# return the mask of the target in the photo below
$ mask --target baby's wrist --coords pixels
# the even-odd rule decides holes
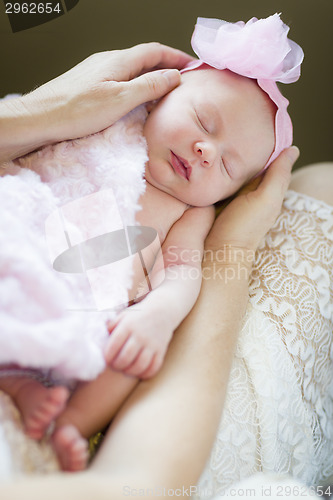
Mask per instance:
[[[179,324],[178,317],[175,307],[168,307],[166,300],[156,296],[153,291],[145,297],[141,302],[136,305],[132,306],[137,309],[141,309],[142,316],[141,320],[144,321],[143,317],[147,317],[147,325],[150,321],[151,317],[158,319],[159,324],[163,324],[163,329],[169,332],[173,332],[178,325]]]

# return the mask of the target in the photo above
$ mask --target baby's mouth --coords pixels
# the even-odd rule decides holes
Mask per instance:
[[[186,160],[178,156],[172,151],[171,152],[171,163],[173,167],[176,172],[177,173],[187,180],[189,180],[191,173],[191,167]]]

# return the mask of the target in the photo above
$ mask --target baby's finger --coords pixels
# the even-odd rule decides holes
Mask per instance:
[[[130,335],[129,329],[123,327],[119,323],[112,332],[107,342],[106,349],[105,347],[104,357],[109,366],[117,355],[127,340]]]
[[[155,354],[155,355],[152,360],[152,361],[146,370],[139,375],[141,379],[148,379],[154,376],[160,369],[163,363],[163,356],[159,354]]]
[[[141,345],[132,337],[129,338],[118,353],[116,357],[113,359],[111,367],[115,370],[122,371],[132,364],[132,363],[137,357],[141,349]]]
[[[119,323],[120,319],[119,315],[118,315],[113,318],[106,321],[106,326],[110,334],[112,331],[116,326]]]
[[[136,358],[129,367],[123,372],[127,375],[135,376],[139,377],[141,373],[144,373],[150,365],[152,361],[153,357],[152,351],[149,349],[145,348],[141,350]]]

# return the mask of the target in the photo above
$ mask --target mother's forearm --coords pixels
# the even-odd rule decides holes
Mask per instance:
[[[248,277],[251,267],[249,262],[228,261],[221,258],[216,259],[204,260],[202,288],[197,302],[189,315],[177,330],[161,371],[152,379],[141,383],[128,399],[116,418],[90,470],[83,473],[49,475],[45,478],[37,477],[0,485],[0,497],[9,500],[24,498],[28,500],[60,500],[110,499],[119,500],[131,492],[137,492],[141,489],[149,490],[150,498],[157,498],[160,487],[187,489],[194,493],[196,484],[211,450],[223,408],[232,359],[248,298]]]
[[[94,471],[109,473],[113,479],[127,477],[127,485],[134,487],[151,488],[157,485],[172,488],[181,488],[195,485],[204,467],[213,443],[222,412],[233,355],[248,298],[248,277],[251,267],[249,263],[242,264],[212,261],[203,264],[204,277],[199,298],[191,312],[176,331],[162,369],[154,378],[140,384],[127,401],[115,420],[93,466]]]
[[[193,484],[194,479],[198,479],[211,450],[222,414],[233,357],[248,300],[248,281],[251,266],[246,263],[229,263],[213,261],[208,264],[204,262],[202,288],[197,302],[191,313],[176,332],[170,355],[174,357],[171,362],[177,366],[178,378],[182,377],[182,386],[179,390],[183,392],[183,422],[185,433],[178,438],[188,445],[180,452],[184,454],[182,459],[186,465],[187,476],[182,474],[183,480]],[[187,399],[188,404],[184,404]]]

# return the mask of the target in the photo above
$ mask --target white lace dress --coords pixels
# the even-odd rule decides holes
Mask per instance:
[[[225,408],[213,450],[200,482],[199,499],[216,497],[233,484],[259,471],[288,473],[311,486],[322,481],[333,473],[333,357],[332,353],[333,293],[333,207],[308,197],[289,191],[286,196],[282,213],[258,250],[250,287],[250,299],[233,366]],[[52,470],[54,466],[48,455],[50,451],[43,445],[39,449],[21,433],[17,417],[14,425],[10,419],[14,413],[2,408],[0,422],[5,430],[8,450],[12,449],[12,457],[16,457],[18,449],[24,450],[25,461],[14,461],[12,469],[28,472]],[[8,404],[8,399],[0,399],[0,411],[2,403]],[[45,466],[45,460],[50,460],[49,470]]]
[[[239,340],[228,387],[227,400],[214,447],[200,482],[200,498],[220,494],[231,485],[259,471],[287,473],[309,485],[323,484],[333,472],[333,207],[293,191],[288,191],[281,214],[258,251],[250,285],[250,298],[242,331]]]

